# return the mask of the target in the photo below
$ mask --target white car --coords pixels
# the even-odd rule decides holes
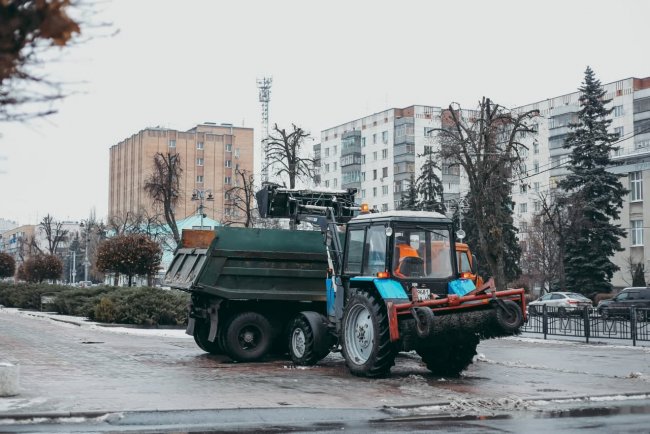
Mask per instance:
[[[592,307],[592,301],[586,297],[580,294],[571,292],[551,292],[528,304],[528,312],[531,314],[541,314],[544,306],[553,307],[549,311],[554,313],[563,314],[567,313],[567,311],[585,307]]]

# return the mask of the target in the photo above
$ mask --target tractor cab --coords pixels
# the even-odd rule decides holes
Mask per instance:
[[[403,290],[403,295],[389,298],[403,298],[409,296],[411,288],[416,287],[425,299],[432,294],[446,297],[448,282],[458,278],[452,222],[442,214],[431,212],[394,211],[380,213],[362,214],[350,220],[347,226],[345,247],[343,279],[347,284],[369,279],[390,279],[399,283]]]

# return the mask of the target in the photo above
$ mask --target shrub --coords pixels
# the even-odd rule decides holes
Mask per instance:
[[[31,282],[41,282],[47,279],[57,279],[61,277],[63,266],[61,259],[54,255],[43,255],[39,254],[28,258],[19,268],[18,278]]]
[[[98,304],[94,307],[94,317],[96,321],[110,323],[115,321],[116,313],[116,309],[114,303],[110,299],[106,297],[102,297]]]
[[[0,278],[12,277],[15,273],[15,260],[11,255],[4,252],[0,252]]]
[[[41,305],[41,296],[45,294],[57,294],[69,288],[59,285],[54,285],[27,283],[18,284],[8,283],[0,283],[0,304],[9,307],[13,307],[27,309],[40,309]]]

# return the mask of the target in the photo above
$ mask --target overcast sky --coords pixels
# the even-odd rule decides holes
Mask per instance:
[[[0,217],[34,225],[48,212],[61,221],[86,218],[93,207],[100,218],[105,218],[108,206],[109,147],[151,125],[184,130],[204,121],[226,122],[260,129],[260,112],[255,78],[273,76],[269,121],[288,126],[292,121],[310,131],[318,142],[321,130],[392,107],[404,107],[414,104],[445,106],[453,100],[469,107],[484,95],[507,107],[521,105],[576,91],[589,64],[603,83],[630,77],[650,77],[650,58],[648,54],[650,2],[640,1],[371,1],[210,1],[116,0],[99,3],[95,20],[111,23],[118,35],[95,39],[67,50],[49,70],[54,80],[84,83],[75,87],[79,92],[58,104],[58,115],[24,124],[0,124]]]

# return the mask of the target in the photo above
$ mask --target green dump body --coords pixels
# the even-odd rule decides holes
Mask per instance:
[[[220,227],[214,231],[214,237],[207,248],[193,247],[184,243],[177,251],[164,280],[166,286],[187,291],[206,294],[232,300],[281,300],[304,301],[325,301],[326,296],[325,283],[328,265],[322,234],[318,231],[291,231],[287,230]]]

